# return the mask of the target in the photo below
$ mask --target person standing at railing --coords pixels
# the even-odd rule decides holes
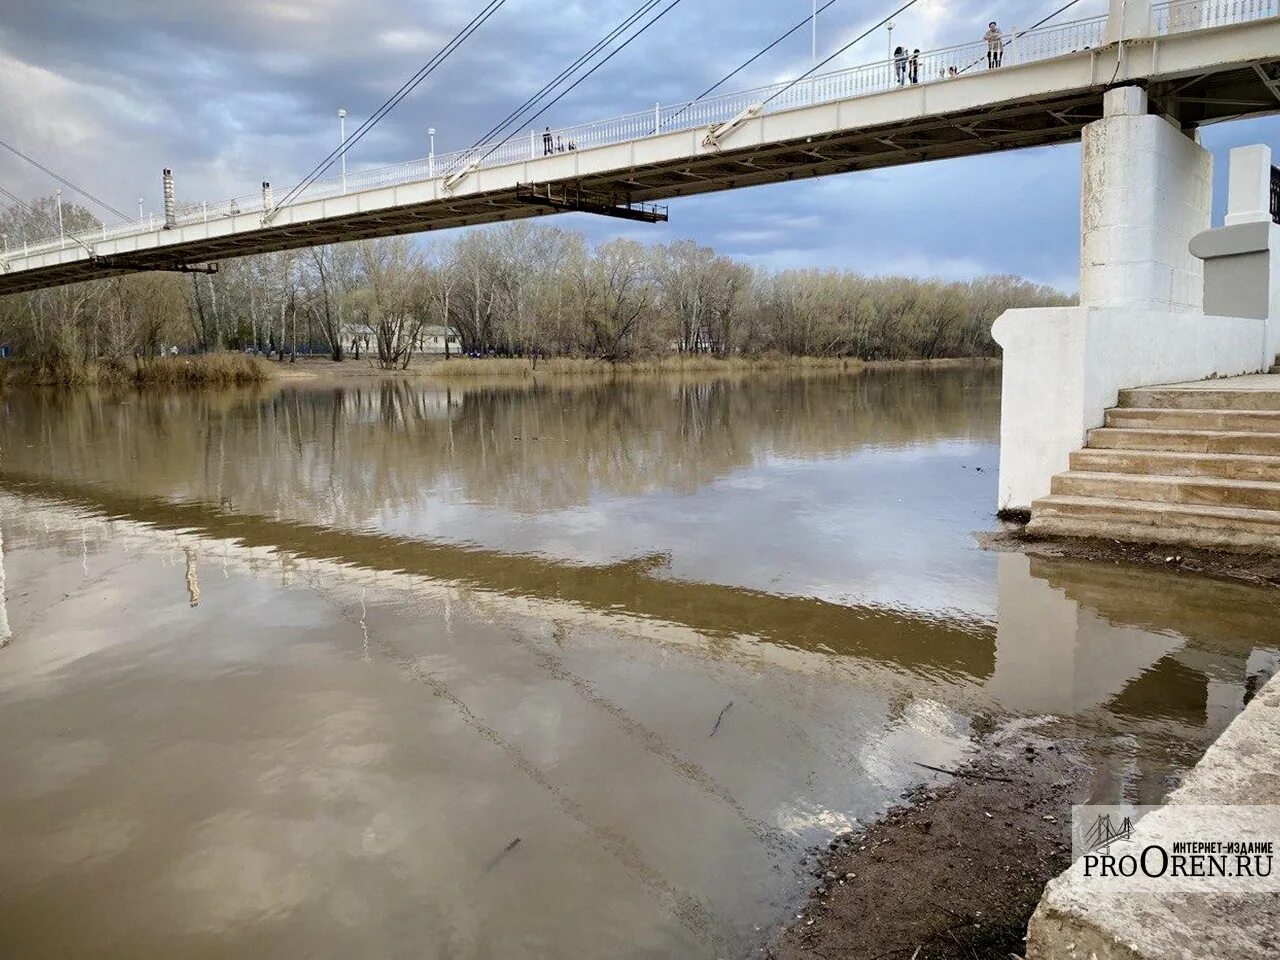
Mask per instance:
[[[918,48],[912,52],[908,62],[908,71],[911,84],[917,84],[919,79],[919,58],[920,52]]]
[[[553,136],[548,125],[545,129],[543,136],[544,156],[548,156],[554,154],[554,145]]]
[[[987,31],[984,36],[987,44],[987,55],[988,69],[993,69],[1001,66],[1003,54],[1003,41],[1001,32],[995,21],[991,21]]]
[[[906,82],[907,68],[907,54],[903,47],[899,46],[895,48],[893,55],[895,75],[896,81],[898,85],[902,85]]]

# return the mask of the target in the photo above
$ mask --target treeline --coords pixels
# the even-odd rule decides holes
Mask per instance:
[[[340,361],[357,348],[386,367],[406,366],[424,328],[441,325],[455,331],[463,353],[504,356],[575,356],[617,360],[671,354],[831,356],[870,360],[989,356],[998,353],[989,331],[993,320],[1007,308],[1069,303],[1061,292],[1017,278],[1001,275],[962,282],[867,276],[840,270],[767,270],[724,256],[686,239],[652,246],[621,238],[593,247],[578,233],[528,221],[472,230],[429,241],[401,237],[290,251],[224,262],[216,274],[138,274],[0,298],[0,339],[18,355],[44,362],[69,363],[123,356],[153,356],[174,348],[198,351],[253,348],[280,357],[321,351]],[[0,228],[13,248],[25,237],[47,235],[53,200],[39,201],[39,218],[14,207],[0,211]],[[63,203],[63,228],[91,234],[98,224],[86,210]]]

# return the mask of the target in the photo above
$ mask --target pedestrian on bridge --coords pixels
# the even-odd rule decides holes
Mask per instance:
[[[1001,32],[995,21],[991,21],[984,37],[987,43],[987,54],[988,68],[993,69],[1001,66],[1003,51],[1003,41]]]
[[[554,145],[553,136],[548,125],[545,129],[543,136],[544,152],[544,156],[548,156],[554,154]]]
[[[919,58],[920,52],[917,47],[912,53],[908,62],[908,71],[911,84],[917,84],[919,80]]]
[[[895,48],[893,55],[895,75],[897,84],[902,86],[905,82],[907,73],[907,54],[903,47],[899,46]]]

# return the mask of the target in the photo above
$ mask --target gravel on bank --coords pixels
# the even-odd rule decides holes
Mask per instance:
[[[934,782],[906,796],[901,804],[867,829],[837,837],[826,849],[815,851],[811,870],[815,883],[807,903],[766,945],[762,955],[780,960],[898,960],[1006,960],[1023,957],[1027,924],[1047,881],[1070,865],[1070,805],[1086,801],[1089,779],[1083,744],[1057,723],[1010,725],[985,737],[974,762],[949,774],[926,768]]]

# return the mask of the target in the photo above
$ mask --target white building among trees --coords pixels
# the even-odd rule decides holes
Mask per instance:
[[[440,325],[425,325],[416,328],[408,335],[413,338],[409,350],[411,354],[421,356],[455,356],[461,353],[458,330]],[[343,323],[342,334],[344,348],[351,356],[378,355],[378,330],[371,324],[360,322]],[[399,354],[402,346],[397,341],[394,352]]]

